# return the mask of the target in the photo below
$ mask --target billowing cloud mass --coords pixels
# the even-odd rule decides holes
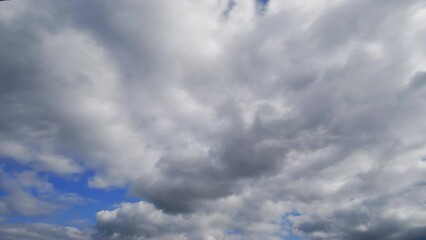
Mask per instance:
[[[0,172],[0,233],[3,239],[141,240],[146,239],[164,240],[177,239],[205,240],[308,239],[318,240],[365,239],[413,240],[426,238],[426,120],[426,6],[422,0],[328,0],[305,1],[297,0],[213,0],[99,1],[16,0],[0,2],[0,154],[3,168]],[[89,172],[93,174],[84,184],[93,189],[124,189],[139,201],[117,203],[111,208],[97,212],[95,226],[85,229],[42,223],[11,223],[6,220],[13,214],[28,216],[47,216],[69,204],[84,201],[84,197],[54,188],[46,173],[68,181]],[[7,168],[10,164],[25,168]]]

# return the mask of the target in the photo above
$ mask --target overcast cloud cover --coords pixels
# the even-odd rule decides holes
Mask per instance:
[[[421,0],[204,0],[138,0],[102,1],[15,0],[0,2],[0,235],[2,240],[107,240],[111,239],[134,240],[189,240],[362,239],[417,240],[426,239],[426,3]],[[82,192],[61,189],[52,178],[71,183],[83,179],[81,188],[100,190],[123,189],[137,201],[119,201],[107,208],[97,210],[95,223],[77,227],[44,221],[52,214],[81,206],[90,201]],[[16,216],[38,219],[29,222],[9,221]]]

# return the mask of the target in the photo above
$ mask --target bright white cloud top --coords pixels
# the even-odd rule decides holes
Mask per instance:
[[[111,239],[135,240],[150,239],[157,240],[186,239],[196,240],[319,239],[366,239],[413,240],[426,238],[426,44],[426,4],[420,0],[336,0],[330,1],[312,0],[213,0],[99,1],[16,0],[0,2],[0,162],[0,234],[5,240],[26,239],[106,240]],[[93,175],[82,183],[94,190],[124,189],[138,201],[120,202],[96,213],[96,224],[79,229],[59,224],[48,224],[42,219],[68,206],[101,200],[86,199],[83,193],[54,188],[55,183],[49,176],[72,182],[89,172]],[[11,223],[8,219],[16,215],[38,217],[36,222]]]

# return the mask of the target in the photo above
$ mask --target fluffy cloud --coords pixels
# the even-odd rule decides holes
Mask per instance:
[[[286,210],[279,203],[268,201],[261,203],[253,203],[250,194],[246,194],[243,196],[224,198],[210,206],[206,206],[204,211],[191,214],[168,214],[163,211],[156,208],[151,204],[146,202],[128,203],[124,203],[118,206],[115,210],[98,212],[96,216],[97,220],[97,232],[94,238],[99,239],[162,239],[166,240],[171,239],[228,239],[232,240],[247,239],[271,239],[269,240],[281,239],[287,235],[282,228],[285,223],[281,219],[281,212]],[[258,209],[249,209],[257,205]]]
[[[42,224],[38,223],[39,224],[5,225],[0,225],[0,232],[2,239],[7,240],[15,240],[17,239],[28,240],[86,240],[90,239],[88,233],[84,233],[77,229],[72,227],[64,227],[46,224]]]
[[[97,239],[217,239],[223,237],[223,231],[217,231],[222,229],[226,222],[220,214],[214,214],[206,216],[194,216],[185,217],[178,215],[168,215],[157,209],[150,204],[140,202],[138,203],[121,205],[118,209],[111,211],[102,211],[97,213],[97,227],[99,231],[97,235]]]
[[[65,177],[91,170],[95,174],[86,184],[99,188],[123,187],[144,202],[120,204],[116,209],[98,212],[95,239],[281,239],[293,233],[309,239],[414,239],[423,237],[426,217],[424,206],[425,142],[425,131],[426,62],[424,51],[426,9],[421,1],[305,1],[287,0],[279,1],[219,0],[170,2],[124,0],[119,2],[91,1],[60,2],[44,0],[36,3],[29,1],[4,2],[0,14],[0,55],[5,57],[0,59],[0,155],[36,171],[48,172]],[[1,201],[0,212],[17,211],[8,201]],[[24,206],[39,210],[39,198]],[[11,178],[7,172],[1,174],[2,183]]]

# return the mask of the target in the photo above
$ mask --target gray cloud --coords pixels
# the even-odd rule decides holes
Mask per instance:
[[[59,191],[53,187],[46,176],[41,176],[35,172],[30,171],[14,172],[7,172],[0,168],[0,190],[2,194],[0,197],[0,216],[5,217],[12,215],[19,214],[25,216],[47,215],[53,212],[63,210],[73,205],[77,205],[85,203],[91,200],[80,196],[75,193],[68,193]]]
[[[218,239],[223,233],[215,228],[224,226],[224,219],[220,215],[202,216],[195,215],[190,217],[186,217],[177,215],[168,215],[157,209],[150,204],[142,202],[132,204],[125,204],[113,211],[102,211],[97,213],[97,229],[99,230],[95,239]]]
[[[52,213],[58,206],[54,205],[35,196],[31,193],[31,189],[40,194],[40,195],[48,193],[53,190],[50,184],[37,177],[34,173],[28,172],[22,173],[15,177],[13,177],[1,170],[0,173],[0,190],[6,194],[0,198],[0,202],[3,207],[2,215],[8,214],[16,212],[28,216]]]
[[[28,240],[42,240],[40,239],[49,240],[86,240],[90,239],[88,233],[84,233],[77,229],[72,227],[66,227],[58,226],[47,224],[38,223],[36,224],[25,224],[17,225],[19,224],[11,225],[0,225],[0,232],[3,240],[13,240],[17,239]]]
[[[424,49],[426,10],[420,1],[270,1],[260,12],[257,1],[191,1],[180,3],[167,1],[71,2],[46,1],[35,3],[28,1],[7,2],[8,13],[0,11],[0,55],[9,57],[0,59],[0,155],[12,159],[36,171],[51,172],[59,176],[68,176],[91,170],[95,173],[88,185],[100,188],[123,187],[146,202],[120,204],[115,210],[102,211],[97,214],[97,239],[279,239],[293,232],[308,239],[415,239],[424,236],[425,211],[424,206],[425,140],[424,133],[425,66]],[[1,201],[0,212],[19,211],[6,201]],[[293,212],[299,213],[289,217],[290,225],[282,217]],[[25,205],[38,210],[37,202]],[[10,178],[7,172],[2,174],[3,182]]]
[[[281,210],[279,204],[275,204],[271,202],[261,205],[259,209],[250,209],[244,208],[254,204],[246,201],[244,197],[236,199],[223,199],[219,202],[215,202],[215,209],[208,207],[205,209],[211,209],[211,212],[201,212],[190,214],[168,214],[146,202],[128,203],[122,204],[115,209],[110,211],[101,211],[96,214],[98,231],[94,236],[95,239],[177,239],[230,239],[234,240],[245,239],[281,239],[286,235],[281,232],[281,222],[270,222],[276,218],[276,210]],[[233,212],[225,211],[227,207],[235,208]]]

